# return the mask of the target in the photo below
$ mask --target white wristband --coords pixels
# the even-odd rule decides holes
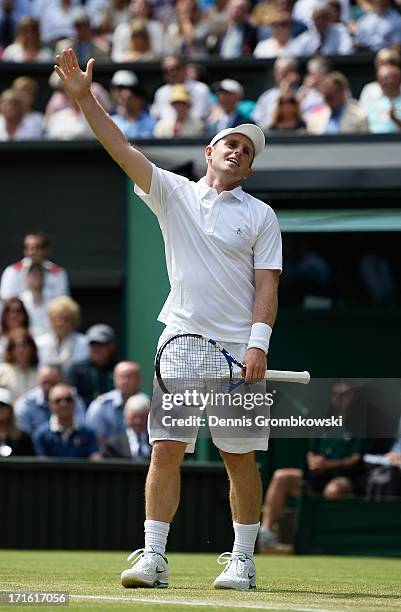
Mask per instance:
[[[261,322],[257,322],[252,325],[251,332],[247,348],[257,348],[262,350],[267,354],[269,347],[269,343],[272,332],[272,328],[267,324]]]

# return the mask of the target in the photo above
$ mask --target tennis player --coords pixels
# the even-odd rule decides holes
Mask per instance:
[[[94,59],[89,60],[85,72],[80,70],[74,50],[68,49],[58,55],[55,69],[68,93],[75,98],[98,140],[135,184],[135,191],[157,216],[163,233],[171,291],[158,319],[167,325],[160,341],[180,331],[202,334],[220,341],[232,355],[246,364],[246,382],[262,380],[266,370],[269,342],[277,310],[277,288],[282,265],[280,232],[276,217],[270,206],[242,191],[241,182],[251,175],[253,159],[263,151],[265,144],[263,132],[256,125],[246,124],[219,132],[205,149],[206,176],[196,183],[157,167],[128,142],[90,91]],[[168,532],[179,502],[180,490],[180,466],[186,451],[193,451],[195,440],[177,437],[173,439],[154,438],[150,430],[150,439],[153,446],[152,457],[146,484],[145,546],[128,557],[133,565],[121,574],[123,587],[167,587],[169,570],[165,552]],[[267,450],[268,431],[265,438],[213,438],[225,463],[230,482],[230,500],[235,538],[232,552],[220,555],[218,562],[226,566],[214,583],[215,588],[246,590],[256,587],[256,571],[253,559],[254,546],[258,531],[262,497],[262,486],[255,459],[255,450]]]

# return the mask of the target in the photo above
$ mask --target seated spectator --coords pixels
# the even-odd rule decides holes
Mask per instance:
[[[4,360],[5,351],[8,340],[9,333],[13,330],[19,328],[23,328],[28,330],[30,322],[27,311],[22,301],[18,298],[9,298],[4,301],[1,315],[0,336],[0,362]]]
[[[383,48],[396,47],[400,48],[401,44],[401,17],[397,11],[392,6],[392,0],[372,0],[373,9],[364,16],[358,21],[355,34],[355,46],[358,48],[364,48],[376,52]]]
[[[249,23],[249,4],[248,0],[229,0],[227,11],[228,17],[226,28],[219,38],[216,46],[213,50],[214,53],[218,53],[221,57],[228,59],[238,57],[245,55],[252,55],[257,43],[257,29]]]
[[[383,65],[378,68],[377,76],[379,85],[382,91],[382,95],[376,99],[372,99],[366,106],[367,117],[370,131],[374,133],[392,133],[401,131],[401,68],[394,65]]]
[[[39,26],[39,22],[35,17],[26,16],[21,19],[17,26],[16,38],[14,43],[5,48],[2,57],[3,61],[18,62],[52,62],[52,54],[49,48],[42,47]]]
[[[173,86],[179,84],[183,85],[188,91],[192,101],[191,112],[191,117],[195,117],[199,119],[205,120],[209,114],[210,110],[210,91],[207,85],[202,82],[188,78],[187,73],[187,68],[183,61],[183,59],[177,56],[169,56],[163,60],[162,65],[164,77],[167,82],[156,90],[154,97],[154,102],[151,109],[152,116],[156,119],[175,118],[175,112],[173,108],[170,104],[171,94]]]
[[[38,385],[29,391],[20,396],[15,404],[15,415],[18,426],[21,430],[31,435],[33,435],[38,427],[44,423],[48,422],[51,414],[49,406],[49,391],[56,385],[64,382],[60,367],[52,365],[43,365],[38,370]],[[81,397],[77,394],[75,389],[73,389],[74,401],[74,417],[78,422],[83,423],[85,419],[85,413],[86,407]]]
[[[326,55],[346,55],[351,54],[353,49],[351,36],[344,25],[332,22],[332,8],[328,5],[317,6],[313,11],[312,16],[313,23],[308,30],[295,39],[289,48],[289,52],[298,56],[308,56],[317,54]]]
[[[0,48],[5,48],[13,43],[16,33],[18,22],[25,16],[29,15],[31,12],[31,6],[29,0],[3,0],[0,3]]]
[[[93,58],[100,63],[110,62],[109,51],[107,43],[100,38],[95,36],[91,28],[89,17],[84,10],[77,10],[74,15],[73,23],[75,30],[74,42],[73,46],[75,50],[80,66],[85,67],[89,59]]]
[[[35,387],[37,383],[37,373],[38,357],[36,345],[32,337],[26,329],[22,328],[18,328],[11,331],[8,336],[8,340],[5,351],[4,362],[0,364],[0,386],[6,387],[11,391],[14,402],[24,393]]]
[[[83,398],[87,406],[100,395],[104,394],[113,389],[113,373],[117,362],[116,355],[116,343],[114,330],[107,325],[101,324],[97,324],[89,328],[86,333],[87,338],[89,345],[89,358],[80,362],[73,364],[69,369],[66,376],[68,383],[77,388],[78,392]]]
[[[275,61],[273,70],[275,82],[275,87],[267,90],[258,98],[252,117],[255,122],[264,130],[268,129],[271,123],[273,113],[276,107],[277,101],[281,94],[281,90],[291,88],[295,94],[299,87],[300,77],[297,60],[294,58],[279,58]]]
[[[324,437],[310,440],[307,456],[307,467],[305,471],[295,468],[278,469],[274,473],[266,494],[264,510],[258,540],[259,551],[277,547],[277,536],[273,529],[284,509],[289,495],[296,497],[300,495],[303,482],[306,481],[312,493],[323,495],[326,499],[333,500],[343,499],[356,492],[361,493],[365,485],[363,475],[363,469],[361,459],[366,447],[366,440],[359,438],[352,437],[346,426],[341,437],[335,438]],[[333,384],[331,395],[331,414],[339,416],[343,414],[344,420],[354,398],[354,390],[347,381],[339,381]]]
[[[278,12],[274,12],[271,16],[267,23],[270,27],[271,36],[268,39],[260,41],[257,45],[254,51],[254,56],[257,58],[267,58],[278,57],[290,54],[289,50],[293,41],[291,29],[292,28],[291,17],[290,13]]]
[[[153,130],[155,125],[155,121],[150,115],[146,106],[146,91],[138,84],[125,89],[125,95],[120,97],[120,113],[113,114],[111,117],[116,124],[122,131],[128,139],[145,138],[151,138],[153,134]]]
[[[16,141],[40,139],[42,135],[41,127],[36,126],[30,122],[25,122],[24,112],[24,108],[22,100],[19,94],[15,91],[11,89],[5,89],[0,96],[0,141]]]
[[[108,40],[115,30],[120,24],[127,23],[130,17],[130,12],[128,6],[130,0],[99,0],[88,0],[85,5],[85,7],[88,13],[92,27],[103,36],[106,36]]]
[[[138,18],[133,20],[130,25],[131,29],[130,34],[130,42],[127,51],[123,53],[120,59],[121,62],[154,61],[158,59],[158,55],[152,47],[151,39],[147,27],[146,21],[145,21]]]
[[[26,278],[27,289],[21,295],[21,299],[29,316],[29,326],[30,332],[35,339],[39,336],[50,331],[50,324],[48,314],[48,306],[49,300],[45,297],[44,292],[45,270],[42,264],[33,262],[27,271]]]
[[[150,404],[149,399],[141,395],[135,395],[128,398],[124,408],[124,417],[125,431],[119,435],[113,436],[106,442],[104,456],[112,458],[146,459],[150,457],[151,453],[151,447],[149,443],[149,438],[147,430],[147,422],[150,409]]]
[[[42,133],[43,117],[45,116],[41,112],[33,110],[34,105],[38,90],[38,84],[33,78],[21,76],[14,80],[11,88],[18,93],[23,107],[24,115],[23,121],[25,125],[32,126],[32,129],[38,132]]]
[[[152,10],[150,4],[145,0],[132,0],[129,4],[129,14],[132,19],[139,19],[145,21],[151,44],[150,45],[156,55],[161,56],[164,42],[164,31],[162,23],[152,18]],[[111,57],[114,62],[119,62],[124,61],[122,58],[129,49],[131,41],[131,27],[128,19],[120,23],[113,32],[112,39],[112,48]]]
[[[63,38],[68,38],[73,39],[75,33],[74,24],[74,17],[76,10],[76,3],[71,0],[60,0],[57,2],[50,2],[40,14],[40,21],[42,36],[42,40],[47,44],[53,45],[59,40]]]
[[[303,23],[308,27],[312,26],[313,21],[312,16],[314,9],[325,3],[320,0],[296,0],[294,7],[293,18]],[[341,8],[341,21],[348,23],[351,17],[350,0],[340,0]]]
[[[332,72],[325,77],[322,88],[322,92],[325,100],[325,104],[322,109],[310,114],[307,118],[307,128],[310,133],[317,134],[360,133],[369,131],[366,116],[358,105],[357,101],[349,98],[349,84],[346,78],[342,73],[336,72]]]
[[[276,0],[275,4],[276,8],[279,12],[285,12],[290,14],[291,18],[291,37],[295,38],[307,30],[307,26],[300,20],[294,17],[294,10],[295,4],[298,4],[298,1],[294,0]]]
[[[223,79],[216,87],[218,103],[213,109],[208,119],[207,126],[208,133],[215,134],[224,129],[236,127],[242,124],[252,122],[249,118],[239,112],[237,105],[243,97],[243,86],[238,82],[231,79]]]
[[[202,14],[199,8],[196,0],[176,0],[175,5],[176,20],[167,26],[165,34],[164,45],[164,54],[169,54],[186,55],[192,58],[204,57],[208,55],[208,51],[206,43],[210,30],[210,26],[209,22]]]
[[[80,307],[76,301],[69,297],[65,296],[61,296],[52,300],[49,304],[48,308],[48,312],[51,328],[51,332],[38,337],[37,342],[39,353],[39,360],[41,365],[50,363],[59,365],[64,373],[68,371],[69,367],[73,364],[81,361],[89,357],[88,341],[85,335],[77,332],[80,322]]]
[[[48,140],[71,140],[90,139],[94,138],[93,133],[81,111],[81,110],[75,99],[69,98],[67,107],[61,110],[54,112],[46,124],[45,135]]]
[[[0,288],[0,296],[2,300],[20,295],[27,289],[26,280],[26,274],[32,263],[39,263],[45,268],[44,293],[49,299],[62,295],[69,295],[69,285],[67,273],[64,269],[48,259],[51,252],[51,243],[49,237],[43,232],[27,233],[24,238],[24,258],[17,262],[7,267],[2,274]]]
[[[228,18],[228,12],[227,8],[229,0],[217,0],[208,6],[206,13],[206,19],[208,20],[210,33],[209,37],[213,44],[210,46],[214,46],[217,42],[219,36],[223,34],[226,27],[227,22]],[[252,25],[257,25],[253,23]]]
[[[296,95],[291,90],[283,91],[278,100],[276,109],[275,109],[269,131],[294,132],[294,131],[301,132],[306,132],[306,125],[302,117],[299,104]]]
[[[401,56],[399,52],[394,49],[382,49],[375,55],[375,61],[376,77],[379,68],[383,65],[394,65],[401,68]],[[382,97],[383,93],[382,89],[378,81],[376,81],[366,84],[363,88],[360,95],[359,102],[362,109],[366,112],[368,104],[371,100],[375,100]],[[400,94],[401,96],[401,89]]]
[[[125,429],[123,415],[124,405],[130,396],[137,395],[148,399],[146,394],[140,392],[141,376],[140,366],[136,362],[119,362],[114,369],[114,384],[115,388],[111,391],[96,398],[89,406],[86,416],[86,423],[95,430],[99,443],[103,445],[113,436],[124,433]]]
[[[139,84],[137,76],[133,71],[128,70],[119,70],[114,73],[110,85],[112,99],[114,103],[109,115],[124,115],[127,96],[129,98],[132,88]]]
[[[325,103],[322,91],[324,80],[330,69],[330,65],[328,61],[325,57],[319,56],[309,60],[307,64],[307,73],[301,86],[297,93],[298,100],[300,101],[300,106],[303,117],[307,117],[311,113],[322,108]]]
[[[96,461],[101,458],[95,435],[92,429],[83,424],[79,424],[74,418],[74,393],[72,388],[62,382],[52,387],[49,393],[49,405],[51,414],[49,421],[39,426],[33,436],[34,445],[37,455],[44,457],[88,458]]]
[[[203,134],[203,123],[200,119],[190,116],[191,98],[186,88],[182,85],[174,85],[171,91],[170,103],[175,112],[175,117],[162,119],[156,123],[154,130],[154,136],[157,138],[165,138],[186,137],[197,136]]]
[[[35,454],[30,436],[26,433],[18,429],[14,421],[13,404],[12,393],[6,388],[0,387],[0,459],[10,456],[31,456]]]
[[[62,80],[59,77],[56,72],[53,72],[49,79],[49,85],[54,91],[46,107],[44,122],[45,127],[54,113],[64,109],[70,108],[71,104],[71,99],[65,91]],[[96,98],[107,112],[111,109],[111,101],[108,93],[103,86],[96,82],[91,84],[91,91]]]
[[[174,0],[147,0],[151,10],[153,18],[165,25],[171,22],[174,18]]]
[[[341,14],[341,3],[337,0],[329,0],[328,5],[331,9],[330,14],[331,22],[335,24],[340,24],[342,23]]]

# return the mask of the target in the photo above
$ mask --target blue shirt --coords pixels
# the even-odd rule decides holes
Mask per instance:
[[[151,138],[153,135],[153,131],[155,124],[155,120],[151,117],[147,111],[143,111],[136,120],[130,120],[117,114],[111,116],[112,119],[125,135],[127,139],[146,138]]]
[[[339,133],[340,129],[340,123],[343,110],[343,106],[341,108],[333,112],[332,113],[329,119],[326,127],[324,133],[327,134],[335,134]]]
[[[391,119],[390,115],[391,105],[395,108],[396,115],[401,121],[401,95],[391,100],[386,96],[382,96],[375,100],[371,100],[368,104],[366,108],[367,117],[370,131],[374,133],[397,133],[401,131],[400,127]]]
[[[355,43],[370,49],[375,52],[383,48],[389,47],[395,44],[401,44],[401,16],[393,9],[389,9],[385,14],[381,15],[374,12],[370,12],[358,21],[355,37]]]
[[[52,420],[48,423],[44,423],[38,428],[33,437],[34,448],[37,455],[53,457],[86,458],[99,451],[94,431],[85,425],[74,425],[71,429],[66,432],[55,430],[52,426]]]
[[[86,424],[93,429],[98,437],[105,440],[113,436],[125,433],[124,410],[124,404],[121,391],[117,389],[113,390],[97,397],[89,406],[86,415]],[[138,395],[145,395],[142,392]]]

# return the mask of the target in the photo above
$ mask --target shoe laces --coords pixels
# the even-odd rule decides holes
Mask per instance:
[[[150,558],[146,559],[147,555],[160,555],[167,563],[167,559],[159,553],[155,551],[148,551],[143,548],[134,551],[128,556],[127,561],[131,561],[132,565],[133,565],[142,558],[145,567],[150,567],[151,563]]]
[[[226,571],[228,571],[232,564],[235,563],[235,570],[237,574],[241,574],[245,572],[246,568],[246,562],[249,558],[243,553],[223,552],[225,553],[220,554],[217,560],[218,564],[226,565]]]

